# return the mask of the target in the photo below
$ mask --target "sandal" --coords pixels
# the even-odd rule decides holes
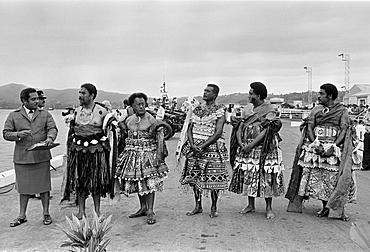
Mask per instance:
[[[139,209],[136,213],[129,215],[129,218],[135,218],[145,216],[147,215],[147,210],[144,210],[144,211],[141,209]]]
[[[210,214],[208,215],[212,218],[214,218],[218,217],[218,212],[215,210],[211,210]]]
[[[317,217],[328,217],[329,215],[329,208],[323,208],[321,211],[317,212]]]
[[[26,222],[27,222],[26,216],[22,218],[18,217],[15,219],[10,223],[10,227],[15,227],[20,225]]]
[[[50,225],[52,223],[52,219],[50,215],[49,214],[45,214],[44,216],[43,223],[45,225]]]
[[[154,213],[150,213],[152,214],[148,214],[147,217],[147,223],[148,225],[152,225],[156,223],[156,219],[154,217]]]

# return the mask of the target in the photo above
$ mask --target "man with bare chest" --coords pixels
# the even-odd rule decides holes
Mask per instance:
[[[105,197],[108,192],[110,192],[112,181],[110,174],[109,157],[110,146],[102,128],[104,118],[107,114],[107,110],[103,107],[94,101],[97,94],[97,88],[92,84],[86,83],[81,85],[79,93],[79,100],[81,106],[76,109],[74,117],[72,143],[70,149],[70,154],[67,163],[67,169],[66,184],[62,201],[65,200],[70,200],[71,194],[76,195],[79,208],[77,216],[80,220],[85,214],[85,201],[91,192],[93,199],[95,212],[100,216],[100,196]]]

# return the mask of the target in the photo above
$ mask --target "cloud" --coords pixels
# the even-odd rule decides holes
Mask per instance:
[[[307,90],[307,75],[302,67],[310,65],[313,69],[313,86],[316,90],[323,81],[342,85],[344,78],[344,64],[338,56],[339,53],[351,53],[351,83],[369,83],[368,66],[370,62],[369,53],[369,2],[320,2],[312,1],[272,2],[240,1],[236,2],[220,1],[153,1],[147,2],[111,1],[0,1],[0,43],[2,47],[0,54],[0,84],[16,82],[44,88],[49,87],[59,89],[75,87],[86,81],[95,83],[100,89],[128,93],[141,90],[152,96],[159,96],[159,86],[165,80],[171,95],[177,96],[201,94],[206,83],[215,82],[221,86],[221,93],[247,92],[250,81],[259,80],[267,84],[270,91],[283,93]]]

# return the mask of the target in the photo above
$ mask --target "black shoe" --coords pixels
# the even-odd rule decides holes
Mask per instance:
[[[22,218],[18,217],[15,219],[10,223],[10,227],[15,227],[20,225],[26,222],[27,222],[27,220],[26,216]]]
[[[45,214],[44,216],[43,223],[45,225],[50,225],[52,223],[52,219],[50,215],[49,214]]]
[[[329,208],[326,208],[326,207],[321,210],[322,211],[317,212],[317,217],[328,217],[329,215]]]

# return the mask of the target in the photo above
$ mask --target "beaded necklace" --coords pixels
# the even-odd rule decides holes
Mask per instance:
[[[86,125],[90,123],[93,119],[94,118],[94,114],[93,112],[95,107],[95,103],[93,107],[94,108],[90,109],[92,110],[81,107],[80,113],[78,119],[79,124]]]

